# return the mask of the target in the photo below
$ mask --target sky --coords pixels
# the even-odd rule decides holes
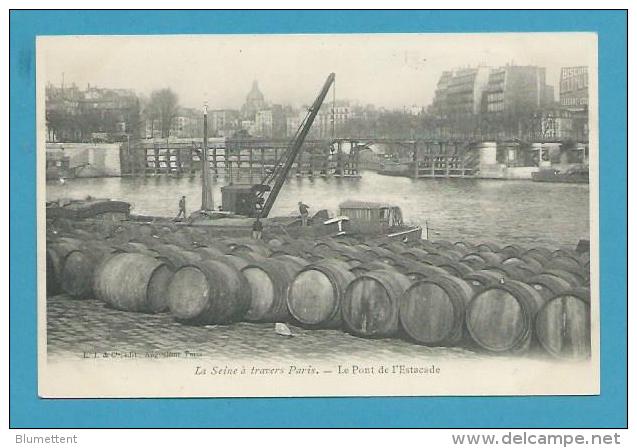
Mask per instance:
[[[539,65],[547,68],[547,83],[554,86],[556,96],[559,88],[559,72],[561,67],[588,65],[593,72],[596,66],[596,35],[589,33],[483,33],[479,34],[361,34],[321,35],[210,35],[188,36],[60,36],[38,37],[38,79],[43,83],[61,84],[63,77],[66,85],[73,83],[84,89],[88,84],[111,88],[128,88],[147,96],[155,89],[169,87],[178,94],[181,106],[200,107],[207,101],[210,109],[240,108],[254,80],[258,80],[260,89],[269,103],[297,106],[312,103],[330,72],[336,72],[336,98],[393,109],[413,106],[426,106],[431,103],[437,81],[444,70],[477,65],[500,66],[509,63],[517,65]]]

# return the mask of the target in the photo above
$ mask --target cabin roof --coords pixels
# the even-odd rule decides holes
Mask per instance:
[[[396,205],[385,203],[376,202],[362,201],[349,200],[340,204],[339,207],[342,209],[376,209],[389,208],[393,208],[397,207]]]

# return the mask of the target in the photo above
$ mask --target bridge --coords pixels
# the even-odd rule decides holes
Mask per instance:
[[[386,174],[407,175],[411,177],[471,177],[479,171],[478,147],[484,142],[473,138],[460,139],[420,138],[407,139],[366,137],[342,137],[330,139],[306,139],[302,151],[297,157],[290,174],[297,177],[316,176],[359,177],[361,169],[374,169]],[[236,178],[262,179],[272,171],[289,145],[289,139],[233,138],[208,138],[208,162],[212,175],[226,178],[231,182]],[[130,175],[155,175],[159,174],[188,175],[201,171],[202,139],[172,139],[138,140],[123,144],[121,157],[123,173]],[[530,166],[538,164],[538,151],[533,152],[533,144],[513,139],[489,140],[497,144],[499,155],[505,154],[504,160],[508,166]],[[538,138],[532,142],[536,144],[564,143],[559,140]]]

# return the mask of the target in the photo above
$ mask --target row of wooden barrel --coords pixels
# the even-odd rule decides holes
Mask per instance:
[[[312,239],[294,239],[282,234],[270,239],[267,246],[273,254],[282,253],[303,257],[309,260],[314,260],[327,250],[347,251],[342,256],[350,256],[358,250],[369,253],[370,247],[397,255],[403,254],[412,258],[423,258],[423,252],[432,255],[443,255],[452,261],[460,261],[474,269],[504,261],[508,264],[514,264],[523,261],[534,266],[538,263],[544,267],[549,261],[555,268],[566,268],[574,271],[578,275],[586,275],[590,268],[588,251],[579,253],[569,247],[564,247],[554,250],[542,247],[525,248],[516,244],[502,246],[492,242],[471,243],[464,241],[453,242],[440,240],[435,241],[421,240],[404,243],[383,239],[362,241],[353,237],[346,237],[338,239],[326,238],[316,241]],[[124,243],[132,240],[152,245],[161,242],[189,248],[220,243],[214,227],[181,225],[169,222],[149,223],[123,221],[117,224],[111,224],[111,232],[99,231],[100,222],[66,220],[65,228],[86,236]],[[239,234],[237,241],[242,241]],[[476,258],[475,253],[482,254]]]
[[[352,246],[339,241],[301,242],[324,259],[312,262],[289,254],[270,250],[278,243],[219,241],[191,252],[175,245],[157,244],[150,246],[132,241],[114,248],[103,243],[57,238],[47,253],[48,263],[55,272],[55,259],[64,258],[62,273],[52,272],[52,285],[59,278],[65,291],[80,297],[92,294],[116,308],[132,311],[160,312],[168,308],[178,320],[188,323],[226,323],[242,319],[254,321],[283,321],[291,317],[309,327],[345,327],[352,333],[368,337],[388,337],[404,332],[420,343],[431,345],[455,345],[470,340],[491,351],[519,351],[528,349],[535,335],[542,346],[557,357],[585,357],[590,351],[590,311],[584,290],[575,288],[581,280],[554,269],[539,273],[523,283],[510,277],[510,273],[485,269],[469,272],[460,278],[441,268],[448,260],[439,260],[439,266],[416,261],[405,263],[405,257],[386,257],[391,250],[377,246],[365,245],[377,255],[376,260],[363,262],[355,257],[345,260],[332,257],[326,246],[338,254],[352,252],[343,248]],[[410,267],[404,273],[390,260]],[[483,254],[489,251],[475,251],[470,254]]]

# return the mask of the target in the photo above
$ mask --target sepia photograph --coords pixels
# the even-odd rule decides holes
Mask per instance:
[[[598,395],[600,390],[598,171],[598,147],[597,34],[584,32],[536,33],[411,34],[341,34],[38,36],[36,42],[38,270],[38,394],[44,398],[389,396]]]

